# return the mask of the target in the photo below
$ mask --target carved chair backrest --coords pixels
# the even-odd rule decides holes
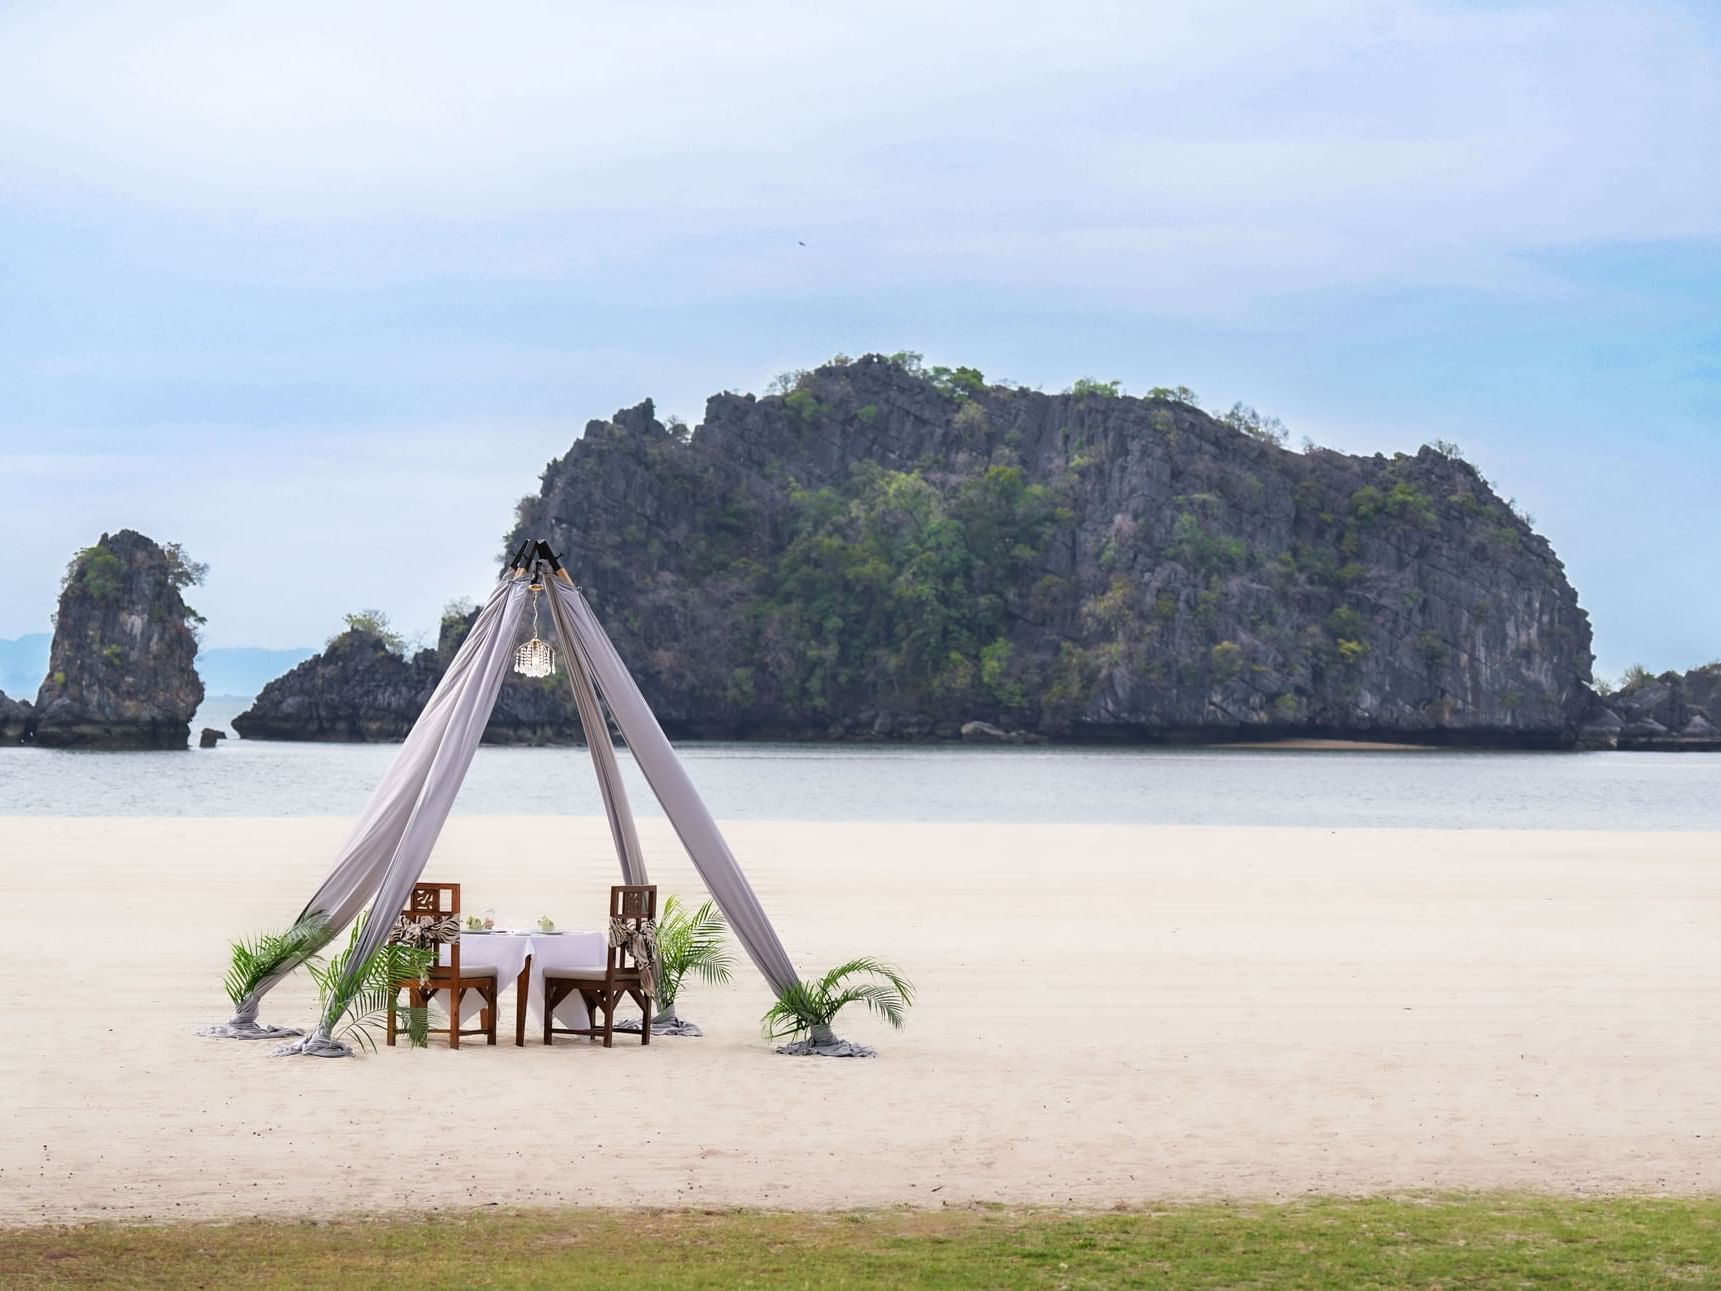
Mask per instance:
[[[430,918],[453,917],[458,923],[460,915],[460,885],[456,883],[440,883],[419,881],[413,885],[404,914],[407,918]],[[437,968],[432,970],[434,975],[447,974],[458,978],[460,972],[459,937],[439,949]]]
[[[610,906],[610,921],[622,920],[631,928],[637,928],[642,921],[655,922],[657,915],[657,885],[615,885],[611,887]],[[606,963],[606,977],[613,979],[619,974],[631,973],[636,967],[626,944],[619,946],[609,946]]]

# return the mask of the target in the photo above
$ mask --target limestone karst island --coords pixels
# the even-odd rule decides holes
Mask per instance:
[[[1215,418],[1179,389],[1128,397],[1112,383],[1085,382],[1060,395],[989,383],[975,368],[926,367],[916,355],[866,356],[791,375],[777,395],[714,395],[698,428],[657,421],[650,400],[588,426],[519,506],[506,547],[542,534],[565,553],[670,735],[709,739],[1152,743],[1327,739],[1456,746],[1721,750],[1721,667],[1637,677],[1617,693],[1594,686],[1590,622],[1553,549],[1452,444],[1373,458],[1287,446],[1283,430],[1245,407]],[[9,739],[87,748],[183,748],[199,698],[184,557],[128,530],[78,553],[67,575],[47,677],[33,707],[0,697],[0,727]],[[477,612],[454,608],[433,646],[413,651],[363,620],[265,688],[232,725],[246,739],[377,741],[406,736]],[[489,743],[578,743],[580,720],[563,686],[510,675],[485,732]]]

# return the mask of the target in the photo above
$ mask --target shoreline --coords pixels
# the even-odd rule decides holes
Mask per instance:
[[[1608,739],[1510,739],[1494,733],[1419,741],[1404,737],[1373,739],[1339,735],[1201,734],[1178,731],[1069,738],[1014,731],[997,738],[851,736],[670,733],[676,748],[726,747],[747,749],[902,750],[960,749],[981,752],[1005,752],[1013,750],[1072,751],[1219,750],[1488,753],[1563,756],[1604,753],[1721,754],[1721,739],[1673,736]],[[46,745],[24,738],[0,743],[0,757],[9,749],[81,754],[215,753],[220,745],[198,748],[189,739],[185,747]],[[228,744],[268,747],[398,748],[405,737],[384,739],[239,735],[235,732]],[[483,740],[482,749],[554,751],[586,749],[583,739]]]

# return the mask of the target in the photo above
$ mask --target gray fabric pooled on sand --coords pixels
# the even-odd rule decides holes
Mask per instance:
[[[776,1048],[776,1053],[793,1056],[811,1056],[841,1058],[870,1058],[878,1056],[875,1048],[838,1039],[825,1044],[815,1043],[809,1039]]]
[[[686,1038],[698,1038],[703,1036],[703,1032],[696,1024],[678,1017],[659,1014],[652,1021],[652,1036],[666,1036]],[[640,1019],[629,1018],[615,1023],[613,1029],[618,1032],[639,1033],[641,1026]]]
[[[303,1035],[302,1028],[282,1027],[257,1023],[254,1016],[259,1007],[260,995],[254,991],[243,1000],[234,1018],[227,1023],[215,1024],[197,1028],[195,1032],[198,1036],[244,1039],[280,1039]],[[243,1016],[247,1009],[253,1015],[249,1018]]]

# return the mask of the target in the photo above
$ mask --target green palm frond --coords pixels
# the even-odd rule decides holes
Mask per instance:
[[[385,1022],[398,997],[399,982],[423,979],[435,962],[436,950],[389,943],[377,947],[355,973],[348,974],[348,966],[360,940],[365,920],[363,915],[353,925],[346,947],[322,966],[312,966],[311,972],[318,985],[322,1020],[332,1038],[351,1039],[374,1051],[374,1029]],[[417,1045],[427,1028],[427,1020],[412,1016],[424,1010],[406,1010],[409,1036]]]
[[[850,987],[830,998],[832,1016],[852,1003],[865,1003],[870,1011],[879,1016],[893,1028],[900,1030],[904,1024],[908,1003],[894,987],[883,984],[868,984]]]
[[[678,897],[671,895],[664,902],[657,925],[659,998],[661,1007],[666,1010],[673,1005],[683,979],[690,973],[699,980],[712,985],[727,984],[733,976],[733,960],[727,948],[727,923],[713,900],[708,899],[690,913]]]
[[[236,1007],[266,979],[292,970],[309,962],[330,939],[332,932],[326,917],[318,913],[303,919],[283,933],[266,934],[232,943],[230,964],[224,979],[224,989]]]
[[[777,1000],[763,1017],[767,1037],[776,1038],[796,1035],[810,1030],[816,1025],[828,1025],[828,1017],[814,993],[813,984],[801,980],[780,992]]]
[[[914,998],[914,986],[893,966],[874,957],[860,957],[835,967],[817,979],[797,981],[782,991],[761,1021],[768,1038],[794,1038],[821,1027],[830,1028],[837,1014],[850,1004],[862,1003],[894,1029],[900,1029]],[[853,978],[879,977],[882,981],[852,981]]]

